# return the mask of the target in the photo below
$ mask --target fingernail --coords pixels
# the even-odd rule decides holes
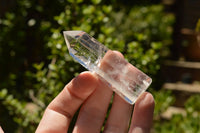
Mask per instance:
[[[152,95],[153,94],[147,93],[146,92],[145,96],[142,101],[144,103],[154,103],[154,99]]]

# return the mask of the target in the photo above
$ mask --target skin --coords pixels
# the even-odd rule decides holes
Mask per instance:
[[[4,133],[4,132],[1,127],[0,125],[0,133]]]
[[[111,98],[113,93],[111,89],[100,80],[93,74],[89,72],[83,72],[78,76],[71,80],[71,82],[67,84],[57,97],[50,103],[46,109],[42,119],[35,133],[67,133],[71,120],[75,113],[79,108],[81,106],[79,114],[72,133],[99,133],[103,124],[107,111]],[[118,95],[114,95],[112,107],[103,132],[106,133],[149,133],[153,121],[154,101],[153,97],[149,92],[144,92],[137,100],[134,107],[126,102],[120,97]],[[117,56],[124,57],[119,52],[113,51]],[[132,116],[132,119],[129,128],[129,123]]]

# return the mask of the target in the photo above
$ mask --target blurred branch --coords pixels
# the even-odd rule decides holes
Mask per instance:
[[[51,77],[50,76],[52,71],[53,70],[49,69],[47,75],[47,79]],[[57,59],[58,58],[54,57],[51,62],[50,64],[55,64]]]
[[[33,90],[29,90],[29,95],[32,101],[38,105],[43,108],[45,108],[45,104],[41,101],[37,99],[34,95],[34,91]]]

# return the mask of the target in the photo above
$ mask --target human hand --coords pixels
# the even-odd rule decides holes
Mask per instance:
[[[73,133],[100,133],[107,111],[113,93],[111,89],[96,76],[88,72],[84,72],[75,78],[68,84],[65,87],[59,95],[51,102],[47,108],[39,125],[36,131],[38,133],[42,132],[43,133],[67,133],[71,120],[77,110],[81,106],[78,117],[73,130]],[[114,95],[113,103],[103,132],[106,133],[127,133],[125,132],[134,133],[149,133],[152,123],[153,118],[154,102],[153,96],[149,93],[145,91],[138,99],[135,104],[134,111],[133,111],[132,106],[126,102],[120,97],[118,95]],[[129,129],[129,124],[132,115],[131,123]]]
[[[99,133],[105,118],[112,94],[112,92],[110,88],[104,84],[92,74],[88,72],[84,72],[77,77],[72,80],[55,99],[51,102],[47,108],[41,121],[36,132],[51,133],[59,132],[60,133],[66,133],[69,127],[71,119],[78,108],[82,105],[80,112],[73,131],[74,133],[78,132],[85,133]],[[132,133],[149,133],[152,122],[154,106],[154,101],[152,96],[150,93],[144,92],[139,98],[135,104],[133,115],[129,132]],[[107,133],[109,132],[118,133],[128,132],[129,121],[131,117],[132,110],[132,106],[126,102],[120,97],[116,94],[114,97],[112,108],[105,126],[104,132]]]

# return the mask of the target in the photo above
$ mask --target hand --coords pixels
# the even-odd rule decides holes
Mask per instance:
[[[111,89],[95,76],[89,72],[84,72],[72,80],[62,91],[49,105],[45,111],[44,115],[36,131],[38,133],[67,133],[71,120],[77,109],[81,106],[79,114],[72,133],[99,133],[101,130],[107,111],[113,92],[112,93]],[[112,107],[107,121],[104,130],[105,133],[127,133],[125,132],[134,133],[149,133],[152,124],[154,105],[154,99],[150,93],[144,92],[139,98],[135,104],[131,124],[129,129],[128,129],[131,116],[132,112],[132,106],[126,102],[120,97],[117,95],[114,96]]]
[[[74,128],[72,133],[100,133],[107,111],[113,92],[107,85],[96,76],[88,72],[84,72],[77,77],[72,80],[55,99],[51,102],[47,108],[41,121],[36,132],[49,133],[67,133],[71,120],[77,110],[81,106],[79,114]],[[152,124],[154,105],[154,101],[153,96],[149,93],[145,92],[139,98],[135,104],[135,108],[132,117],[131,125],[129,129],[129,122],[131,117],[132,111],[132,106],[126,102],[120,97],[117,95],[114,96],[112,107],[104,129],[104,133],[125,133],[129,131],[129,133],[149,133]],[[117,61],[126,64],[122,54],[116,51],[108,51],[102,60],[100,68],[104,71],[110,70],[112,66],[111,66],[104,62],[113,61],[117,56]],[[134,66],[129,67],[129,71],[135,70]]]

